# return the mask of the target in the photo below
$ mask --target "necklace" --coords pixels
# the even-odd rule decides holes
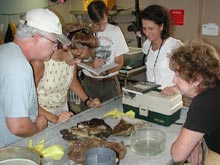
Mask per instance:
[[[164,38],[161,42],[160,46],[158,50],[158,51],[154,64],[153,70],[153,74],[155,82],[156,82],[155,70],[154,72],[157,62],[160,52],[161,49],[164,41]],[[150,50],[150,49],[152,46],[152,41],[148,49],[146,56],[146,60],[147,62],[147,58],[149,54]]]
[[[154,63],[154,69],[155,67],[160,53],[160,51],[164,41],[164,38],[161,42],[157,55]],[[146,56],[145,60],[146,58],[146,62],[150,51],[150,49],[152,46],[152,41],[148,49]]]
[[[157,55],[154,63],[154,68],[155,68],[159,55],[161,48],[163,44],[164,38],[161,42]],[[152,43],[151,44],[152,46]]]

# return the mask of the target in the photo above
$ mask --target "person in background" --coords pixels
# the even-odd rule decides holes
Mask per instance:
[[[219,100],[220,96],[220,58],[215,49],[210,45],[201,41],[195,41],[184,44],[180,47],[174,51],[170,59],[170,67],[175,73],[173,80],[179,88],[181,93],[193,99],[189,107],[186,120],[176,141],[172,144],[171,151],[172,158],[176,162],[182,161],[187,159],[193,164],[202,164],[202,154],[201,143],[204,139],[207,146],[205,165],[215,165],[219,164],[220,160],[220,104]]]
[[[47,121],[45,117],[38,114],[38,109],[37,98],[32,68],[29,62],[35,60],[46,61],[50,59],[52,54],[57,48],[58,40],[64,44],[69,44],[70,42],[62,33],[62,27],[59,19],[51,10],[38,8],[39,9],[33,9],[27,12],[21,19],[17,29],[14,41],[0,46],[0,131],[0,147],[4,147],[25,137],[31,136],[43,130],[47,127]]]
[[[94,49],[98,47],[98,41],[96,37],[90,31],[88,26],[84,25],[70,23],[63,26],[63,31],[66,36],[71,42],[70,46],[61,45],[54,53],[49,61],[32,61],[32,65],[34,70],[35,80],[37,88],[38,100],[41,112],[50,122],[54,123],[61,122],[65,122],[69,120],[73,113],[68,111],[67,100],[68,90],[71,89],[79,98],[85,102],[87,107],[97,107],[101,105],[101,101],[97,98],[90,100],[85,92],[82,87],[77,77],[77,69],[76,64],[81,62],[82,59],[86,59],[90,57],[93,53]]]
[[[146,8],[141,12],[142,22],[143,33],[144,33],[147,39],[142,45],[143,51],[146,56],[146,60],[145,64],[147,69],[146,70],[147,81],[154,82],[160,85],[161,93],[168,95],[174,95],[179,91],[176,85],[172,82],[172,78],[174,74],[174,72],[170,70],[169,65],[169,60],[168,56],[171,52],[173,50],[180,46],[182,43],[180,40],[170,37],[171,29],[171,22],[169,13],[166,9],[161,6],[157,5],[151,5]]]
[[[98,97],[103,102],[117,96],[121,94],[121,89],[119,81],[117,75],[122,67],[124,62],[123,54],[129,51],[129,50],[122,32],[118,26],[112,25],[108,23],[108,11],[106,6],[104,2],[99,0],[96,0],[91,2],[88,6],[88,13],[89,17],[92,22],[91,27],[96,34],[99,41],[99,46],[96,50],[96,57],[91,60],[87,64],[94,68],[100,68],[104,66],[104,65],[108,65],[112,63],[116,63],[119,65],[102,73],[98,76],[94,75],[87,70],[83,69],[84,78],[81,83],[84,89],[88,95],[92,98]],[[82,102],[81,106],[82,110],[86,108]]]

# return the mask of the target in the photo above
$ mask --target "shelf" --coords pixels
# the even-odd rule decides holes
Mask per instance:
[[[124,10],[120,11],[114,10],[110,10],[109,13],[109,15],[119,14],[120,15],[128,15],[133,13],[133,11],[129,10],[122,11]],[[84,15],[88,14],[87,11],[79,10],[74,10],[70,11],[70,14],[77,15]]]

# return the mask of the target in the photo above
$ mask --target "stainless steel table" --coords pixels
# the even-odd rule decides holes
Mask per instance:
[[[38,144],[43,138],[45,141],[45,146],[48,147],[54,145],[59,144],[64,147],[65,151],[65,155],[63,156],[61,160],[53,162],[56,165],[67,165],[69,160],[67,156],[68,150],[68,143],[66,140],[62,139],[62,135],[60,134],[60,130],[67,128],[69,128],[74,125],[81,121],[89,120],[92,118],[103,118],[103,114],[116,108],[122,111],[122,97],[118,97],[105,102],[101,108],[92,108],[86,111],[72,117],[71,120],[66,123],[61,123],[50,126],[42,132],[36,135],[22,140],[10,145],[11,146],[28,146],[30,138],[33,140],[33,145]],[[166,133],[167,137],[165,146],[165,150],[161,153],[155,156],[140,156],[135,154],[129,147],[126,155],[124,159],[120,161],[120,165],[133,165],[135,162],[135,165],[166,165],[171,159],[170,153],[170,149],[172,142],[176,139],[179,132],[182,126],[177,124],[173,124],[168,127],[158,125],[152,123],[152,127],[158,128],[162,130]],[[185,119],[186,113],[187,110],[183,109],[181,112],[181,118],[176,122],[183,123]],[[106,118],[105,120],[109,125],[113,126],[118,122],[114,122],[119,119]],[[122,139],[119,138],[118,140],[124,140],[125,144],[129,144],[129,137],[126,137]]]

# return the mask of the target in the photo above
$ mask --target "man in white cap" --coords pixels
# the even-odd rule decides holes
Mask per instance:
[[[25,137],[31,136],[43,130],[47,127],[47,121],[45,117],[38,114],[38,105],[32,68],[29,62],[33,60],[40,60],[45,61],[49,60],[54,51],[57,49],[58,42],[69,45],[70,41],[62,34],[62,27],[59,18],[51,11],[47,9],[43,9],[39,8],[28,11],[25,16],[23,16],[17,28],[14,41],[0,46],[0,148],[17,141]]]

